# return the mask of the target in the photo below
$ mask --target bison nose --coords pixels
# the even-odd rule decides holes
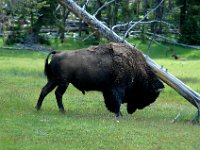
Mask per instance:
[[[160,92],[164,90],[164,88],[160,88],[155,91],[156,93]]]

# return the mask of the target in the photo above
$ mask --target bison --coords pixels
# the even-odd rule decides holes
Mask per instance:
[[[62,97],[70,83],[72,84],[84,94],[85,94],[85,91],[89,91],[93,90],[97,91],[101,91],[103,94],[105,104],[108,110],[114,113],[118,118],[121,114],[120,109],[121,103],[127,103],[127,112],[131,114],[137,110],[135,109],[141,109],[155,101],[164,87],[163,83],[160,81],[148,65],[145,60],[141,52],[135,49],[132,49],[123,44],[109,43],[110,44],[91,47],[79,50],[75,50],[59,52],[54,51],[49,53],[46,59],[45,64],[44,72],[47,77],[48,81],[46,85],[42,88],[36,107],[37,110],[39,110],[46,95],[52,91],[56,86],[55,94],[58,106],[60,111],[64,112],[64,107],[62,101]],[[52,55],[51,61],[52,62],[48,63],[48,59]]]

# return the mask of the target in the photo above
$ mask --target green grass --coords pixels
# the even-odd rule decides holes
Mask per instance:
[[[37,149],[46,150],[52,149],[89,150],[101,149],[110,150],[119,150],[124,149],[129,150],[152,149],[193,150],[199,149],[200,145],[199,129],[199,125],[195,125],[190,122],[196,111],[192,105],[173,90],[167,86],[160,96],[157,101],[150,106],[138,111],[132,115],[128,115],[124,106],[122,107],[123,117],[118,124],[113,116],[105,107],[101,93],[95,92],[89,92],[84,96],[72,86],[70,86],[64,96],[63,100],[66,110],[66,114],[60,114],[57,107],[54,92],[48,95],[45,100],[41,111],[37,112],[34,108],[42,86],[46,83],[46,79],[43,74],[43,67],[46,54],[34,52],[26,51],[8,50],[0,49],[0,140],[0,149],[8,150],[13,149],[33,150]],[[151,51],[152,56],[159,64],[164,66],[173,74],[182,80],[196,91],[200,92],[200,77],[200,51],[184,49],[179,47],[174,47],[183,59],[178,61],[174,60],[169,56],[165,58],[165,51],[168,47],[153,45],[155,51],[159,50],[158,55]],[[180,116],[175,123],[170,123],[179,113]],[[139,42],[138,46],[145,51],[145,45]],[[73,46],[68,49],[75,49]]]
[[[148,41],[144,43],[138,40],[130,39],[127,41],[134,43],[138,49],[142,50],[145,54],[147,54],[152,58],[159,58],[159,59],[163,58],[167,58],[172,59],[172,54],[174,54],[174,53],[178,56],[183,60],[185,59],[189,60],[200,59],[199,50],[196,50],[188,48],[184,48],[182,47],[169,44],[164,44],[166,45],[155,43],[153,42],[150,47],[149,52],[148,49],[147,51],[149,42]]]
[[[79,49],[88,47],[92,45],[96,45],[99,43],[94,39],[88,39],[83,41],[83,39],[81,38],[74,39],[72,38],[67,38],[69,39],[65,39],[64,42],[65,43],[61,43],[59,39],[50,39],[50,43],[52,48],[56,50],[66,50]]]

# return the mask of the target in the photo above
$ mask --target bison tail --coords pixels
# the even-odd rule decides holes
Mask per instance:
[[[49,79],[51,75],[51,71],[50,67],[48,63],[48,58],[49,60],[50,55],[58,53],[55,51],[53,51],[49,53],[45,61],[44,73],[46,77],[47,75],[48,80]]]

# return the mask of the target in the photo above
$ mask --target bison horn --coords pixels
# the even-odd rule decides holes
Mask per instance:
[[[159,88],[161,89],[157,89],[156,92],[160,92],[164,90],[164,88]]]

